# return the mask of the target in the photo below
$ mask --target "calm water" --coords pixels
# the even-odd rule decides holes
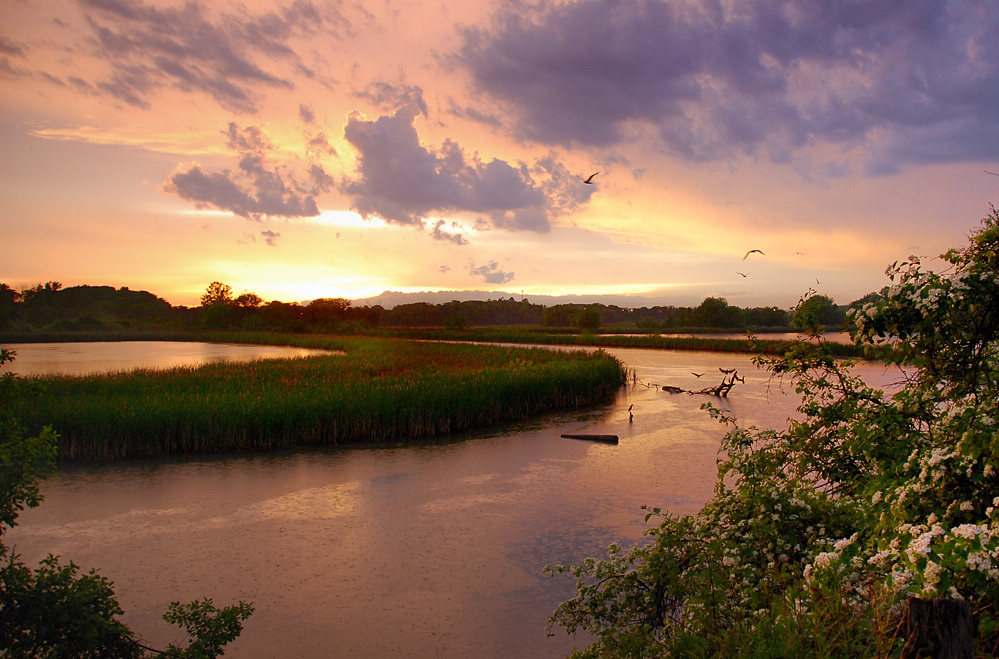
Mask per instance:
[[[159,617],[170,601],[210,596],[217,604],[250,599],[257,608],[228,657],[427,656],[462,657],[559,657],[587,639],[545,636],[546,620],[558,602],[572,595],[570,580],[545,577],[542,566],[599,555],[610,542],[641,543],[643,504],[663,506],[680,513],[695,512],[712,493],[717,445],[724,429],[699,408],[709,397],[662,393],[648,384],[671,384],[692,389],[720,382],[719,368],[737,368],[746,378],[721,405],[750,425],[779,426],[793,411],[795,400],[753,367],[749,356],[623,349],[611,351],[636,371],[639,382],[624,389],[613,403],[585,413],[551,416],[530,425],[458,438],[454,442],[385,449],[361,449],[66,470],[44,482],[45,504],[26,513],[8,539],[32,563],[51,551],[113,579],[128,623],[156,647],[179,640]],[[620,445],[612,446],[559,438],[567,431],[619,434]],[[874,365],[863,368],[870,381],[888,384],[899,376]]]
[[[7,343],[2,347],[16,351],[15,361],[3,369],[21,375],[35,375],[58,374],[82,375],[112,371],[126,371],[140,368],[161,369],[224,361],[247,361],[255,359],[291,358],[330,353],[326,351],[295,347],[238,344],[155,341],[131,341],[125,342],[73,343]]]

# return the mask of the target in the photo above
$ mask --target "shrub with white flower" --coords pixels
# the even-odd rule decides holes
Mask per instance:
[[[559,606],[550,622],[571,632],[584,628],[598,639],[579,656],[711,655],[808,656],[889,656],[901,654],[906,640],[902,626],[911,599],[960,598],[970,602],[976,626],[975,651],[979,656],[999,655],[999,328],[999,213],[993,208],[967,246],[941,255],[947,269],[933,273],[915,256],[893,265],[886,271],[891,283],[877,298],[851,313],[854,339],[898,368],[902,384],[893,394],[867,385],[825,350],[822,340],[805,341],[781,358],[757,357],[776,379],[789,380],[802,397],[801,416],[781,432],[741,427],[715,410],[710,412],[732,427],[722,442],[715,496],[698,514],[678,517],[654,508],[648,514],[660,522],[648,532],[650,543],[629,551],[614,547],[606,559],[548,569],[577,577],[577,596]]]

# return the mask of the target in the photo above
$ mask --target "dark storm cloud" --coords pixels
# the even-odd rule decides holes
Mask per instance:
[[[477,277],[481,278],[484,282],[494,284],[504,284],[512,281],[515,277],[515,273],[502,271],[498,263],[494,261],[490,261],[487,265],[480,266],[468,265],[469,273]]]
[[[447,139],[436,151],[421,145],[413,122],[422,109],[415,105],[409,105],[371,122],[352,115],[345,129],[345,137],[359,152],[358,178],[343,186],[344,191],[353,197],[355,208],[365,217],[375,215],[397,224],[418,225],[424,219],[444,213],[461,213],[477,215],[490,227],[543,232],[550,230],[550,220],[588,200],[591,190],[587,190],[552,158],[545,158],[532,168],[522,163],[513,164],[495,158],[485,163],[476,156],[468,157],[459,145]],[[441,233],[438,226],[437,237],[454,240],[453,236]]]
[[[251,126],[243,129],[231,122],[225,132],[227,144],[241,155],[236,168],[214,172],[205,170],[197,163],[182,165],[164,182],[162,189],[194,203],[197,208],[217,208],[249,219],[260,220],[270,217],[292,218],[317,216],[320,212],[316,200],[317,195],[332,189],[334,181],[319,164],[312,163],[301,173],[288,165],[271,162],[265,153],[269,148],[269,143],[259,127]]]
[[[504,6],[491,29],[468,29],[457,57],[471,72],[476,86],[510,108],[519,135],[542,143],[608,146],[628,140],[632,123],[653,127],[669,152],[693,160],[719,159],[740,153],[762,154],[776,161],[789,160],[801,146],[822,142],[869,146],[870,166],[886,171],[908,163],[999,158],[999,140],[994,139],[999,107],[999,4],[983,0],[747,0],[742,2],[639,0],[585,0],[567,3],[542,3],[533,14],[520,3]]]
[[[112,69],[107,79],[94,82],[95,88],[130,105],[148,108],[150,96],[157,90],[167,86],[208,94],[224,107],[237,112],[253,112],[258,102],[254,88],[259,85],[291,89],[291,81],[258,65],[256,59],[267,61],[285,60],[300,68],[298,57],[288,44],[291,39],[312,34],[330,22],[313,3],[307,0],[298,0],[278,10],[255,15],[243,13],[213,17],[196,1],[162,9],[139,2],[120,0],[79,0],[94,35],[94,54],[106,59]]]

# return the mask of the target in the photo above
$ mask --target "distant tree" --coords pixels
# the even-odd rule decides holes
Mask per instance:
[[[267,328],[284,331],[303,331],[305,326],[302,315],[303,307],[296,303],[286,303],[278,301],[271,301],[261,307],[259,311],[262,323]]]
[[[0,307],[4,307],[21,302],[23,297],[21,293],[10,287],[4,283],[0,283]]]
[[[789,311],[775,306],[770,307],[760,307],[744,309],[742,313],[744,323],[748,326],[763,327],[787,327],[791,321],[791,315]]]
[[[579,305],[561,304],[545,308],[542,314],[542,324],[549,327],[568,327],[573,325],[578,318],[580,310]]]
[[[206,291],[201,298],[201,307],[209,307],[221,304],[227,306],[233,304],[233,292],[230,285],[216,281],[208,285]]]
[[[826,329],[842,329],[845,322],[845,310],[840,309],[830,297],[817,294],[804,298],[795,310],[793,316],[793,323],[796,328],[803,329],[821,328]]]
[[[580,311],[576,321],[578,327],[585,330],[594,330],[600,327],[601,317],[599,308],[595,305],[590,305]]]
[[[729,305],[725,298],[717,297],[707,297],[695,311],[696,322],[705,327],[726,328],[737,327],[740,322],[740,308]]]
[[[258,307],[262,304],[263,300],[260,296],[254,293],[248,292],[249,293],[244,293],[236,297],[232,302],[237,306],[243,308],[254,308]]]
[[[462,313],[458,312],[447,319],[444,324],[445,328],[452,329],[464,329],[468,323],[466,316]]]
[[[16,315],[17,309],[17,305],[21,302],[22,294],[5,284],[0,282],[0,329],[8,326],[13,320]]]
[[[62,288],[62,283],[54,281],[50,281],[43,284],[38,284],[23,291],[22,296],[22,300],[27,303],[34,300],[47,299]]]
[[[328,327],[345,318],[351,306],[350,300],[343,298],[318,298],[313,300],[303,308],[303,317],[307,324],[320,329]]]

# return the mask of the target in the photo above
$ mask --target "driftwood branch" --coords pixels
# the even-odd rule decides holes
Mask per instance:
[[[724,375],[721,383],[715,386],[706,388],[699,390],[690,390],[679,387],[668,385],[661,385],[661,390],[670,393],[683,393],[705,395],[711,395],[721,397],[726,397],[736,382],[745,383],[744,378],[738,376],[737,371],[733,370]]]

